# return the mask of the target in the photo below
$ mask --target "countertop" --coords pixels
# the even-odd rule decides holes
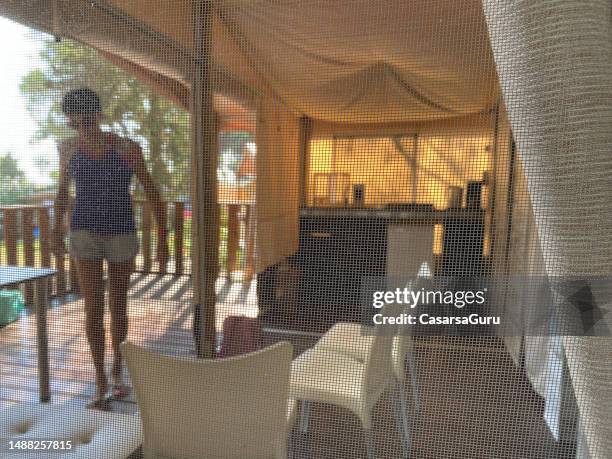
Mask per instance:
[[[437,223],[449,218],[456,219],[483,219],[485,212],[483,209],[454,209],[438,210],[434,209],[428,210],[390,210],[382,208],[370,207],[303,207],[300,211],[300,216],[325,217],[366,218],[384,219],[397,222],[407,221],[415,221]]]

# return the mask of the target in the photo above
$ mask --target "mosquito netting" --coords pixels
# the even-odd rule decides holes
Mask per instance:
[[[156,353],[151,361],[129,348],[124,376],[129,391],[104,400],[105,411],[140,414],[131,419],[137,427],[109,435],[105,445],[135,445],[131,457],[271,457],[269,451],[306,458],[399,457],[456,457],[603,458],[612,457],[612,347],[606,314],[612,285],[612,5],[607,0],[344,0],[338,1],[188,0],[2,0],[0,15],[30,28],[27,36],[36,50],[18,83],[22,96],[4,104],[25,104],[36,130],[30,151],[49,141],[62,152],[77,144],[74,155],[50,154],[40,160],[52,178],[43,185],[7,173],[2,186],[2,265],[55,269],[46,291],[51,299],[46,317],[40,311],[45,295],[28,284],[3,283],[7,312],[10,298],[26,305],[0,328],[0,408],[23,414],[39,397],[83,406],[100,391],[101,368],[113,375],[122,339]],[[61,108],[68,91],[88,87],[100,97],[99,134],[135,146],[102,176],[80,118]],[[437,308],[416,300],[408,309],[398,296],[386,304],[383,315],[403,304],[402,318],[414,313],[418,324],[398,322],[392,333],[376,321],[382,284],[382,298],[410,285],[409,291],[452,293],[455,303]],[[78,225],[105,209],[107,222],[120,218],[119,184],[124,170],[137,176],[129,186],[134,225],[125,231],[98,232]],[[458,301],[484,294],[487,299],[471,313],[501,320],[475,330],[443,321],[467,312]],[[280,342],[291,342],[292,356],[267,362],[262,356]],[[122,275],[112,258],[125,260],[134,249],[135,270]],[[59,239],[70,245],[65,253],[54,250]],[[66,204],[57,207],[65,179]],[[429,327],[422,315],[445,322]],[[137,246],[124,245],[126,235],[137,238]],[[2,160],[15,163],[21,151]]]

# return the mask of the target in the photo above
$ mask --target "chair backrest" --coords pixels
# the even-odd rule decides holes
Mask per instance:
[[[211,360],[180,358],[159,354],[130,343],[123,343],[121,347],[136,394],[144,433],[143,453],[145,458],[233,458],[267,458],[286,457],[288,392],[293,348],[290,343],[283,342],[253,353],[225,359]]]
[[[365,363],[363,382],[363,389],[365,393],[372,396],[371,402],[375,402],[379,395],[387,386],[393,375],[392,349],[394,337],[398,326],[390,325],[384,325],[373,328],[374,338]],[[402,312],[402,307],[396,304],[386,304],[381,311],[384,317],[395,316]]]
[[[388,230],[388,246],[386,264],[386,275],[391,277],[404,276],[413,276],[422,271],[433,270],[434,224],[414,225],[390,224]]]
[[[434,265],[433,260],[434,232],[434,225],[430,224],[422,225],[406,225],[397,224],[389,226],[389,245],[387,253],[387,274],[390,284],[390,288],[394,288],[398,280],[418,278],[416,284],[410,287],[417,289],[422,287],[422,280],[431,277]],[[399,330],[392,346],[392,359],[393,369],[398,379],[403,380],[405,373],[404,363],[407,352],[411,351],[412,343],[411,336],[407,334],[408,329],[404,328]],[[414,310],[406,312],[414,312]]]
[[[397,379],[400,381],[404,380],[406,375],[405,366],[406,357],[407,353],[412,351],[413,347],[412,335],[409,333],[411,328],[402,328],[398,330],[392,348],[392,356],[393,370]],[[423,288],[427,290],[434,286],[430,276],[423,276],[419,275],[414,284],[414,290],[419,290]],[[409,313],[414,313],[415,308],[405,312]]]

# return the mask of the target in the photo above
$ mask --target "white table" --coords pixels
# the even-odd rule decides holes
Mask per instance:
[[[47,268],[40,268],[9,266],[0,266],[0,288],[31,282],[35,282],[36,286],[36,313],[37,335],[37,349],[40,402],[50,402],[49,361],[47,323],[48,293],[48,281],[51,276],[55,274],[55,270]]]

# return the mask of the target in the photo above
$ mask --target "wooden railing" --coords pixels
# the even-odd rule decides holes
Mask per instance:
[[[44,206],[22,205],[0,207],[0,225],[2,238],[0,242],[0,264],[27,266],[52,267],[58,271],[50,286],[52,294],[63,294],[70,290],[78,290],[78,282],[75,276],[68,276],[70,262],[57,260],[51,249],[51,219],[49,208]],[[25,301],[30,305],[33,301],[33,290],[31,285],[25,285],[24,290]]]
[[[79,288],[75,261],[67,254],[63,257],[59,257],[54,254],[51,245],[51,229],[53,225],[53,211],[51,207],[39,205],[16,205],[0,207],[0,264],[27,266],[50,267],[56,269],[57,273],[50,287],[52,295],[63,295],[69,292],[78,292]],[[141,201],[135,201],[135,218],[141,246],[140,252],[136,259],[136,271],[143,273],[152,273],[182,275],[191,273],[191,217],[188,205],[181,201],[167,203],[167,222],[169,245],[169,259],[167,265],[160,265],[156,258],[157,237],[156,224],[150,203]],[[253,247],[254,234],[249,230],[250,206],[246,204],[221,204],[221,246],[220,271],[227,273],[242,270],[248,278],[252,269]],[[33,299],[33,290],[27,286],[24,291],[26,303],[31,304]],[[241,263],[238,256],[241,240],[243,244]]]

